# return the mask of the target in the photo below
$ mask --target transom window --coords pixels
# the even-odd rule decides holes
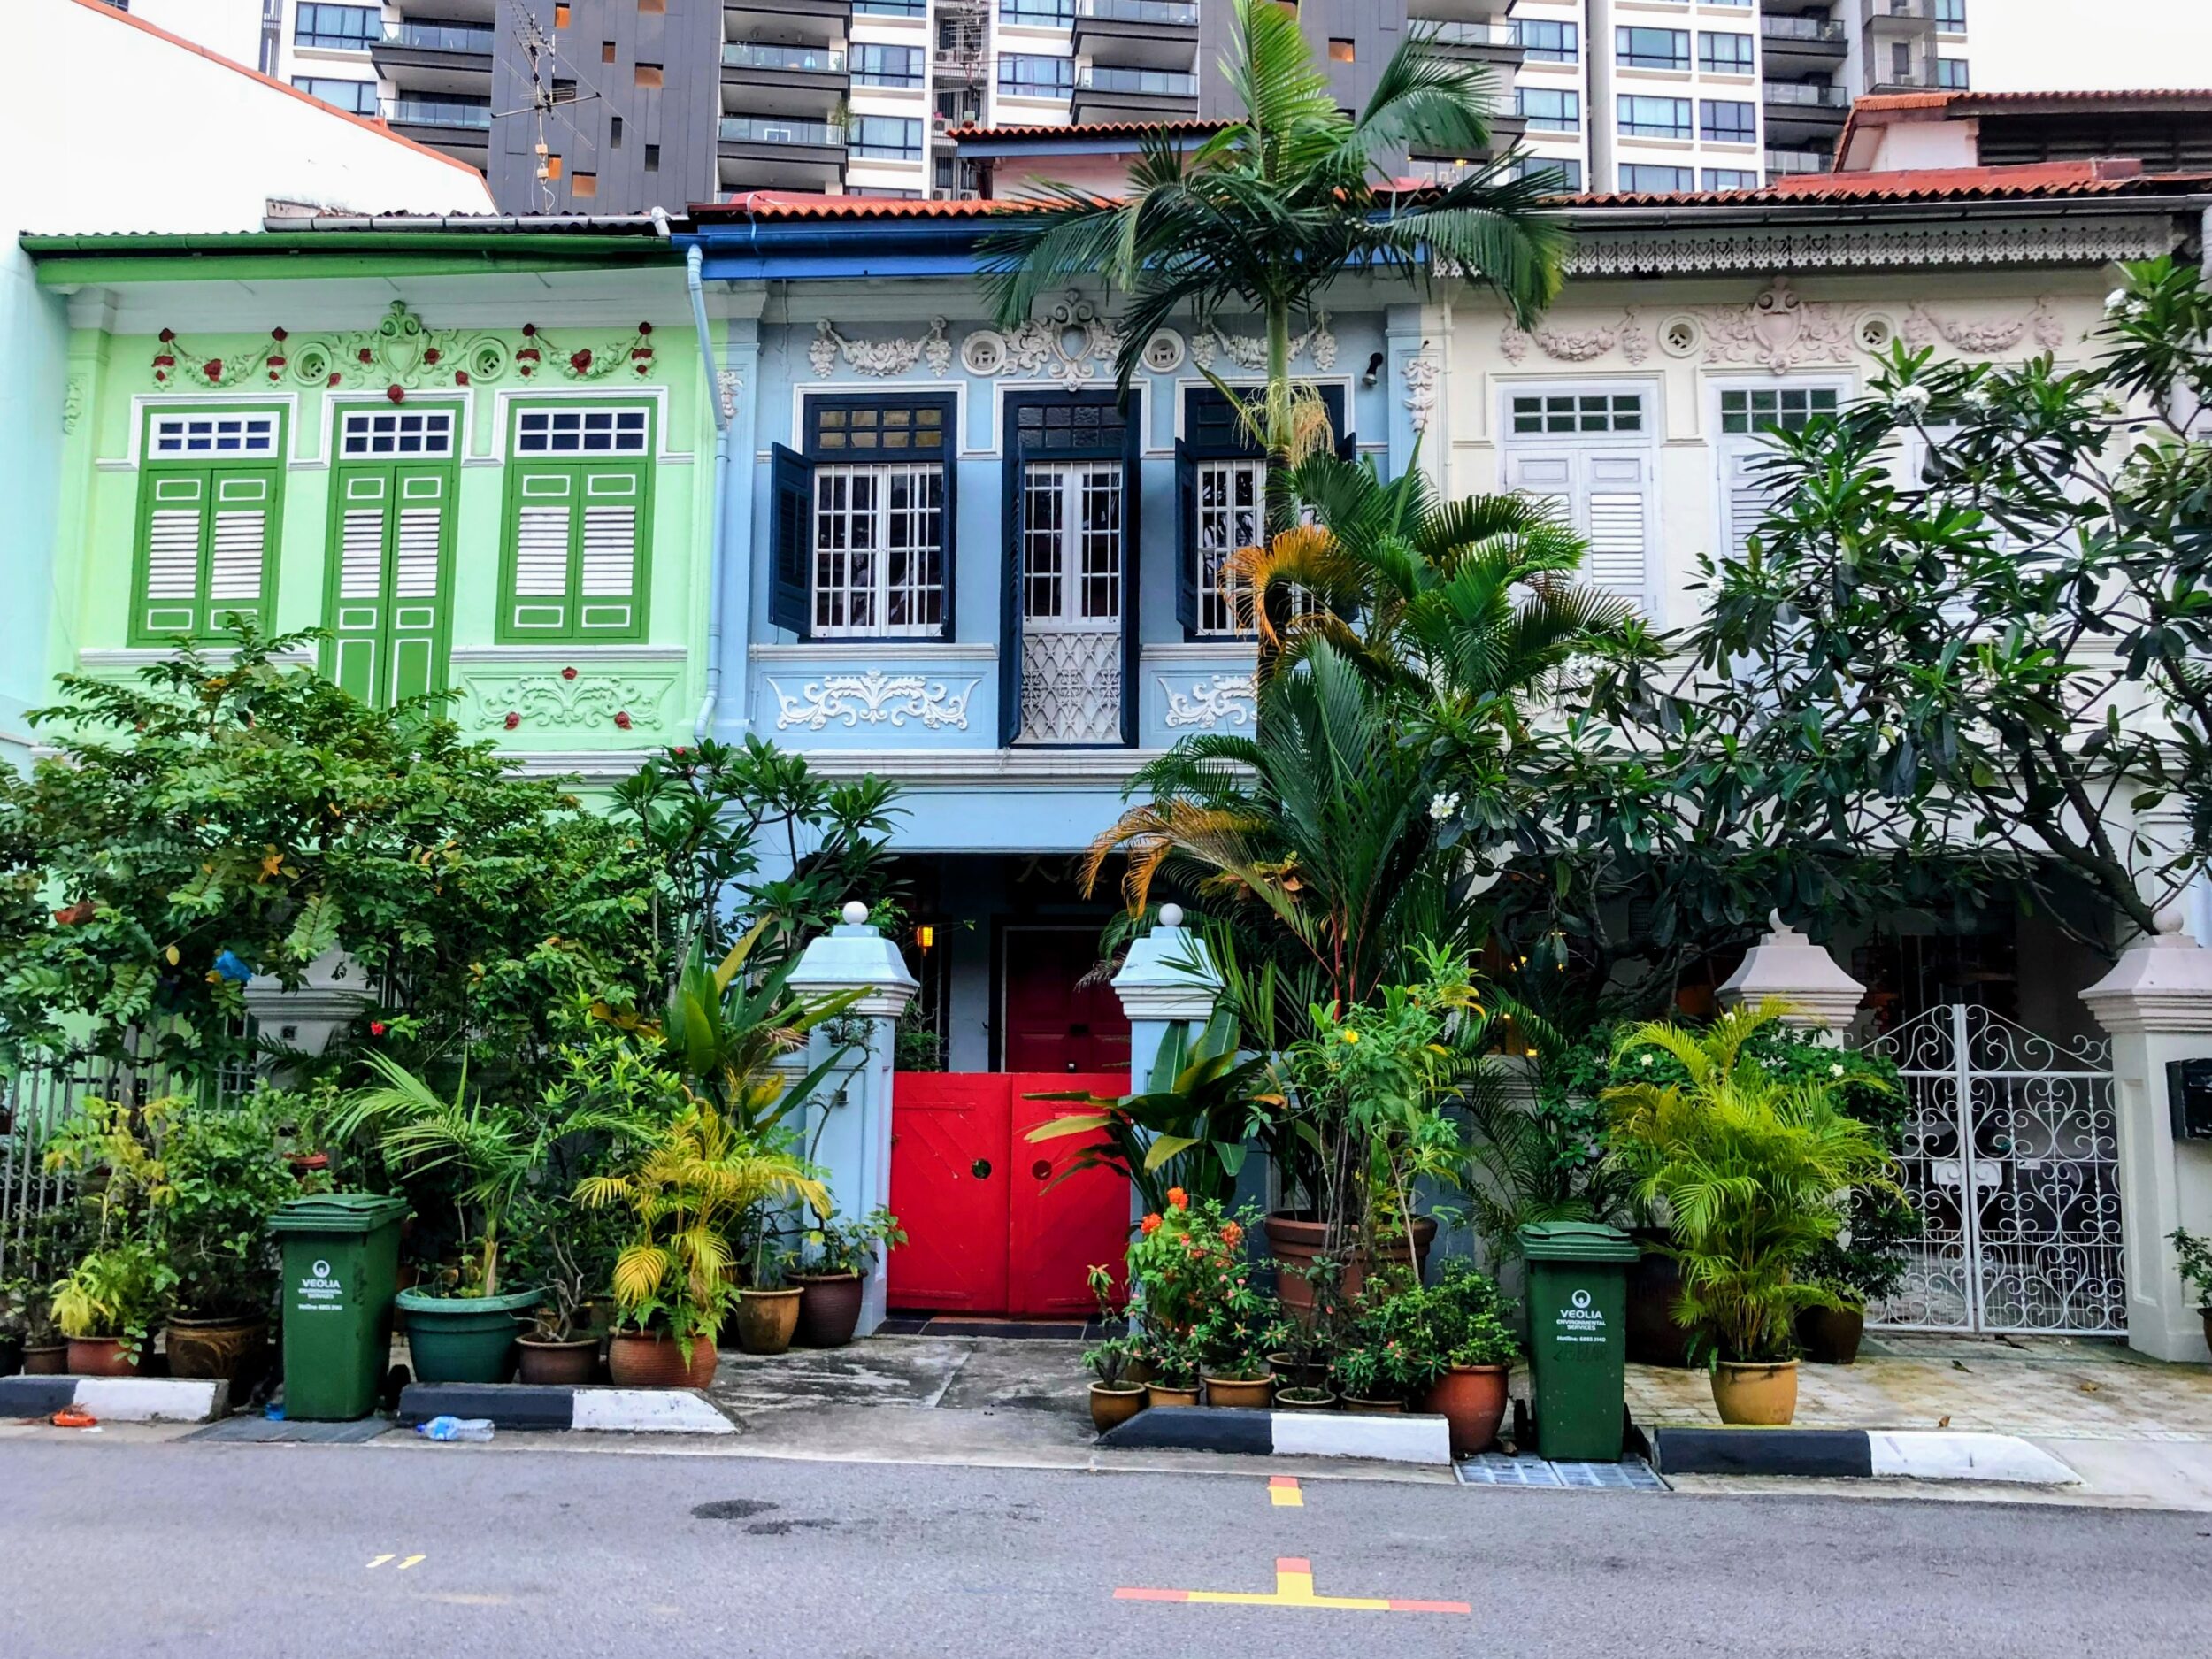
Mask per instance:
[[[454,451],[455,412],[450,410],[387,410],[349,412],[342,417],[338,453],[344,458],[404,456],[431,457],[449,457]]]
[[[1839,394],[1833,388],[1785,388],[1771,389],[1724,390],[1721,396],[1723,432],[1739,434],[1802,430],[1814,417],[1836,413]]]
[[[1512,430],[1517,434],[1639,433],[1644,430],[1641,395],[1634,393],[1517,395],[1512,399]]]
[[[812,406],[809,448],[817,453],[907,451],[943,451],[946,406],[937,403],[914,404],[896,403],[841,404],[817,402]]]
[[[271,457],[276,454],[279,419],[275,412],[227,412],[218,413],[154,415],[150,424],[149,452],[153,458],[173,459],[224,457]]]
[[[642,407],[554,407],[523,409],[517,415],[515,443],[517,453],[528,455],[643,455],[648,449],[650,412]]]

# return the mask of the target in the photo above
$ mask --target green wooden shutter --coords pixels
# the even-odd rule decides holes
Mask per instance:
[[[142,480],[137,588],[132,605],[132,634],[143,644],[181,634],[203,639],[225,631],[227,617],[234,612],[257,626],[267,627],[271,581],[269,557],[279,478],[273,468],[165,468],[148,471]]]
[[[389,565],[390,640],[389,695],[395,702],[445,688],[449,631],[449,555],[456,485],[450,466],[395,467],[395,508]]]
[[[511,640],[568,638],[573,622],[571,549],[578,521],[579,468],[571,464],[525,463],[512,468],[506,606],[502,632]]]
[[[328,677],[358,700],[374,704],[387,666],[384,657],[388,615],[384,573],[392,483],[389,468],[341,469],[334,488],[332,570],[326,618],[334,637],[330,644]]]
[[[647,474],[644,463],[590,461],[578,464],[575,470],[580,488],[580,511],[575,528],[574,634],[580,640],[630,640],[643,635],[648,518],[646,494]]]
[[[204,606],[199,633],[210,636],[226,630],[232,613],[265,631],[268,620],[265,596],[269,585],[269,556],[277,483],[273,470],[217,471],[211,472],[211,499],[204,578]]]
[[[204,471],[148,472],[142,480],[141,497],[139,588],[134,607],[133,632],[142,642],[170,634],[196,633],[200,627],[201,567],[210,480]]]

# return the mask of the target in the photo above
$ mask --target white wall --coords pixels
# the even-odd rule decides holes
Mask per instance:
[[[490,213],[489,188],[475,170],[334,111],[92,0],[16,0],[6,8],[19,73],[15,95],[0,102],[0,152],[14,163],[0,201],[0,361],[8,364],[19,411],[64,409],[69,330],[65,296],[36,288],[35,268],[17,244],[21,233],[229,232],[257,230],[271,199],[358,212]],[[46,419],[0,420],[0,502],[6,503],[0,575],[12,603],[0,603],[0,764],[23,759],[24,708],[44,695],[51,550],[60,495],[61,425]],[[211,19],[234,0],[196,0]],[[195,0],[165,0],[171,10],[188,9]]]
[[[131,0],[129,13],[139,20],[168,31],[249,67],[258,67],[260,52],[262,0]]]
[[[2212,81],[2212,7],[2199,0],[1969,0],[1968,20],[1973,41],[1971,78],[1976,90],[2124,90],[2200,88]]]

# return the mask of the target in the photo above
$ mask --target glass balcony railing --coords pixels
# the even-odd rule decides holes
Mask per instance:
[[[766,117],[728,117],[719,121],[719,137],[726,142],[843,148],[847,142],[846,129],[841,123]]]
[[[1847,25],[1841,21],[1829,19],[1768,15],[1762,18],[1762,32],[1766,37],[1781,40],[1832,43],[1840,46],[1846,44],[1847,37]]]
[[[1193,73],[1094,66],[1082,70],[1077,80],[1078,89],[1094,92],[1185,98],[1196,96],[1198,78]]]
[[[1763,84],[1763,97],[1766,104],[1839,110],[1847,108],[1851,99],[1847,90],[1840,88],[1816,84],[1768,81]]]
[[[1523,45],[1518,27],[1513,23],[1460,22],[1425,23],[1420,29],[1421,38],[1438,44],[1512,48]]]
[[[1770,179],[1786,174],[1827,172],[1831,169],[1832,158],[1826,151],[1816,150],[1770,149],[1765,153],[1766,170]]]
[[[411,49],[490,56],[495,50],[495,32],[489,28],[448,23],[404,21],[385,25],[383,44]]]
[[[385,101],[381,106],[381,118],[388,124],[467,128],[488,131],[492,119],[489,102],[477,103],[465,100],[416,97],[402,97]]]
[[[1195,27],[1199,19],[1199,5],[1187,0],[1076,0],[1075,15],[1079,19],[1141,24],[1162,27]]]
[[[848,55],[841,50],[749,42],[726,42],[722,50],[722,64],[730,67],[818,73],[844,73]]]

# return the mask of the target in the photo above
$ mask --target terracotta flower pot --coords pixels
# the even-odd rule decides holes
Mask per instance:
[[[736,1313],[736,1333],[740,1348],[749,1355],[775,1355],[786,1351],[791,1344],[799,1317],[801,1292],[796,1286],[774,1290],[742,1289]]]
[[[1494,1442],[1508,1404],[1508,1365],[1454,1366],[1426,1392],[1420,1408],[1425,1412],[1442,1415],[1448,1422],[1451,1455],[1455,1459],[1465,1459],[1489,1448]]]
[[[1282,1265],[1276,1293],[1284,1310],[1302,1321],[1310,1321],[1314,1288],[1301,1271],[1323,1254],[1328,1231],[1325,1222],[1280,1212],[1268,1216],[1263,1224],[1271,1255]],[[1426,1256],[1438,1229],[1434,1218],[1417,1215],[1413,1220],[1410,1253],[1406,1239],[1398,1239],[1391,1248],[1395,1263],[1410,1265],[1417,1278],[1425,1271]],[[1346,1301],[1356,1299],[1364,1280],[1365,1266],[1363,1255],[1355,1249],[1347,1259],[1341,1292]]]
[[[1187,1388],[1170,1387],[1156,1382],[1147,1384],[1148,1407],[1174,1406],[1196,1406],[1199,1402],[1199,1389],[1194,1386]]]
[[[23,1371],[25,1375],[64,1375],[68,1373],[67,1346],[64,1341],[38,1344],[26,1344],[23,1353]]]
[[[523,1384],[564,1386],[588,1385],[595,1379],[599,1358],[599,1339],[588,1336],[562,1341],[526,1336],[518,1340],[518,1380]]]
[[[1818,1364],[1847,1365],[1854,1363],[1863,1340],[1864,1327],[1864,1309],[1810,1308],[1801,1312],[1797,1323],[1797,1337],[1806,1358]]]
[[[1780,1426],[1789,1425],[1793,1419],[1798,1391],[1798,1363],[1796,1360],[1759,1363],[1718,1362],[1711,1375],[1711,1386],[1717,1409],[1724,1425]]]
[[[800,1294],[795,1339],[799,1347],[837,1348],[852,1341],[862,1310],[864,1281],[858,1273],[793,1275]]]
[[[1128,1385],[1114,1387],[1094,1382],[1089,1387],[1089,1410],[1095,1430],[1101,1433],[1133,1417],[1146,1408],[1148,1402],[1148,1389],[1143,1385]]]
[[[1280,1389],[1275,1396],[1274,1406],[1277,1409],[1317,1411],[1332,1410],[1337,1408],[1340,1400],[1336,1394],[1323,1387]]]
[[[1401,1399],[1374,1399],[1347,1395],[1342,1398],[1343,1408],[1347,1412],[1356,1415],[1403,1415],[1406,1410],[1406,1402]]]
[[[1208,1404],[1221,1408],[1264,1409],[1270,1405],[1274,1386],[1272,1374],[1252,1379],[1223,1379],[1207,1375],[1203,1379]]]
[[[609,1366],[613,1383],[618,1386],[647,1388],[706,1387],[713,1381],[718,1356],[714,1342],[703,1334],[694,1340],[690,1362],[685,1362],[680,1342],[665,1332],[644,1333],[617,1331],[609,1337]]]
[[[268,1354],[268,1333],[266,1319],[172,1319],[166,1326],[164,1345],[172,1377],[226,1379],[231,1382],[234,1398],[241,1398],[265,1370]]]
[[[124,1338],[73,1338],[67,1340],[65,1373],[71,1375],[107,1378],[135,1377],[142,1374],[138,1356],[128,1348]]]

